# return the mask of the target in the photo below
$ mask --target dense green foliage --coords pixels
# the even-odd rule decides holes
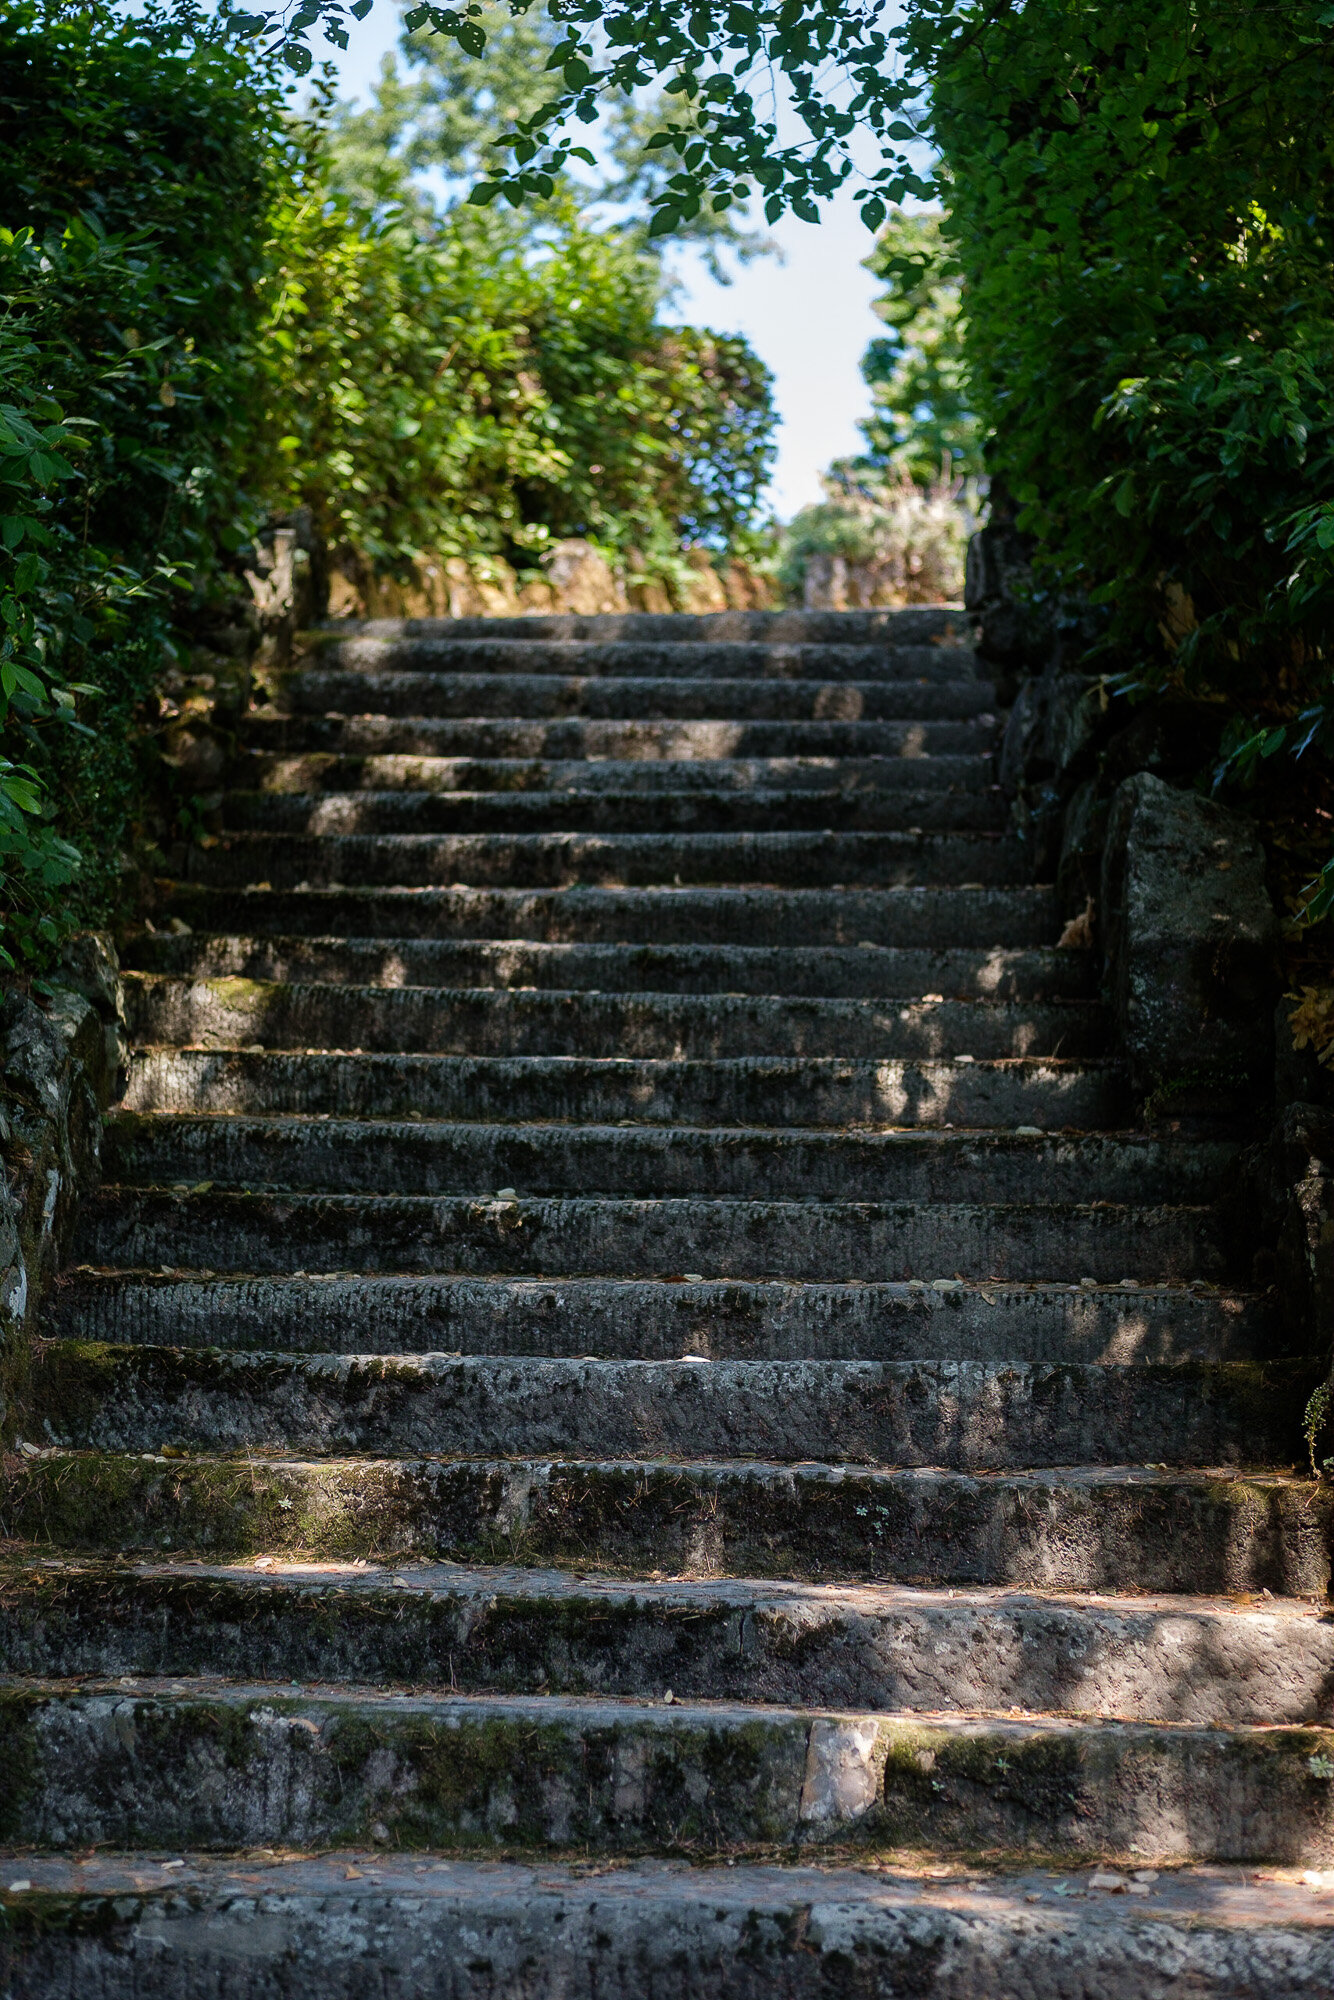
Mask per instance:
[[[273,186],[272,95],[253,79],[253,64],[217,43],[194,44],[157,19],[107,30],[78,15],[50,32],[35,9],[12,11],[0,27],[0,330],[3,637],[3,820],[0,824],[6,956],[41,957],[68,920],[104,909],[115,885],[122,828],[137,794],[142,746],[135,716],[161,663],[173,609],[207,587],[215,545],[237,535],[241,501],[233,470],[251,401],[258,313],[255,291]]]
[[[264,358],[271,430],[279,433],[286,469],[275,498],[312,505],[323,532],[392,569],[419,554],[501,556],[522,570],[554,539],[583,534],[613,553],[635,546],[653,567],[669,566],[685,544],[730,546],[751,522],[769,468],[774,420],[768,374],[743,342],[658,323],[663,284],[660,263],[631,232],[595,227],[567,188],[531,216],[459,206],[438,212],[422,200],[371,198],[344,191],[344,156],[319,121],[303,129],[298,161],[275,214]]]
[[[1120,0],[1025,0],[944,63],[936,87],[936,128],[951,169],[950,240],[966,281],[970,390],[992,437],[988,458],[1021,503],[1051,578],[1109,605],[1109,657],[1138,689],[1172,688],[1233,717],[1224,737],[1224,771],[1252,770],[1264,754],[1334,741],[1330,678],[1334,609],[1334,143],[1326,112],[1334,85],[1334,14],[1314,0]],[[1315,908],[1334,898],[1332,874]]]
[[[940,211],[910,213],[896,208],[880,231],[866,266],[886,283],[873,308],[887,330],[869,344],[861,368],[872,394],[873,414],[861,427],[868,447],[863,458],[854,462],[853,470],[904,473],[921,487],[950,477],[977,478],[983,471],[982,428],[971,404],[960,279],[943,238]]]
[[[513,15],[505,0],[484,0],[480,19],[487,39],[480,55],[467,55],[454,40],[422,28],[401,35],[398,55],[386,56],[369,108],[340,107],[335,123],[337,169],[341,185],[364,200],[423,200],[419,176],[434,172],[465,193],[496,164],[495,142],[515,123],[536,114],[550,94],[549,59],[566,34],[563,25],[548,12]],[[597,131],[599,168],[558,176],[557,186],[583,209],[615,214],[621,237],[641,248],[647,235],[649,215],[669,172],[664,155],[647,144],[669,110],[660,94],[645,97],[616,93],[602,103]],[[687,241],[701,249],[712,275],[728,283],[727,257],[744,262],[767,251],[768,240],[746,227],[747,209],[743,203],[716,214],[708,206],[659,235],[660,240]]]
[[[814,199],[849,181],[878,229],[894,200],[931,190],[910,149],[928,123],[943,156],[950,252],[967,301],[964,320],[896,221],[884,265],[895,296],[872,367],[881,398],[870,456],[895,466],[934,425],[942,437],[974,413],[988,435],[988,462],[1017,496],[1052,585],[1084,590],[1109,606],[1109,664],[1140,689],[1173,687],[1219,718],[1224,779],[1279,768],[1280,752],[1322,757],[1330,744],[1329,655],[1334,556],[1329,122],[1334,10],[1320,0],[909,0],[899,9],[819,0],[683,9],[667,0],[465,0],[409,10],[409,31],[435,30],[451,47],[416,59],[379,106],[404,160],[416,146],[448,172],[469,172],[487,157],[486,117],[511,110],[516,127],[471,194],[499,232],[500,289],[523,310],[523,335],[507,363],[466,328],[447,368],[425,385],[384,309],[389,377],[407,386],[378,449],[428,456],[405,426],[444,436],[435,398],[477,431],[477,462],[494,497],[490,545],[538,546],[565,450],[559,490],[586,484],[570,519],[612,539],[615,525],[594,520],[608,458],[576,435],[595,408],[558,384],[542,307],[572,297],[533,283],[544,256],[609,254],[578,213],[569,170],[602,171],[579,132],[604,106],[638,105],[633,142],[656,232],[711,225],[751,199],[815,218]],[[325,340],[338,389],[287,425],[293,494],[307,466],[319,504],[358,520],[352,440],[368,445],[381,395],[354,403],[375,369],[351,365],[351,324]],[[405,323],[419,308],[420,209],[407,222],[379,184],[348,191],[343,230],[364,238],[364,273],[396,243]],[[296,258],[291,291],[272,311],[275,334],[317,351],[319,314],[338,320],[337,290]],[[500,446],[491,367],[507,368],[527,356],[511,461]],[[309,0],[281,25],[294,67],[310,65],[298,39],[322,19],[335,42],[342,34],[342,0]],[[634,337],[634,303],[612,329],[611,379],[656,365]],[[431,347],[443,358],[454,301],[431,290]],[[688,496],[661,505],[662,518],[714,532]],[[508,240],[496,197],[540,205]],[[439,522],[460,517],[449,477],[427,506]],[[663,457],[650,411],[643,414],[644,464]],[[456,217],[431,246],[454,255],[465,225]],[[472,88],[458,54],[498,64]],[[394,537],[368,518],[364,530],[392,552]],[[962,323],[967,385],[951,349]],[[439,386],[466,355],[470,377]],[[702,430],[719,414],[706,396]]]
[[[163,794],[161,679],[240,584],[228,552],[241,552],[267,512],[308,504],[327,533],[388,570],[422,555],[501,555],[523,569],[554,539],[579,533],[668,575],[690,543],[722,550],[744,541],[769,464],[773,420],[767,374],[742,342],[661,324],[662,269],[639,224],[594,223],[569,184],[533,215],[432,207],[388,154],[376,188],[359,192],[325,116],[298,126],[261,60],[226,25],[160,14],[67,16],[34,3],[0,23],[0,875],[0,951],[40,965],[67,927],[114,911],[127,841],[152,848],[151,829],[135,827],[147,789]],[[189,829],[194,808],[182,795],[158,831]]]

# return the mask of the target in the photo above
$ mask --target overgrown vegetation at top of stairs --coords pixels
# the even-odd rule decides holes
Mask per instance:
[[[217,712],[223,738],[233,732],[258,634],[247,569],[268,589],[271,515],[304,508],[304,539],[349,546],[354,568],[395,578],[424,554],[541,575],[543,556],[573,536],[627,565],[669,605],[698,573],[750,548],[775,425],[767,371],[742,341],[662,323],[662,257],[634,228],[603,225],[569,184],[534,217],[490,213],[350,190],[324,101],[299,117],[275,66],[223,15],[210,22],[152,5],[129,17],[52,11],[35,4],[10,9],[0,30],[0,472],[3,635],[0,639],[0,945],[11,968],[42,973],[75,922],[103,922],[133,906],[171,838],[205,834],[219,775],[189,753],[191,719]]]

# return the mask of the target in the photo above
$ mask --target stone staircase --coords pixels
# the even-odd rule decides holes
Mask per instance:
[[[1230,1290],[1214,1202],[1236,1135],[1132,1128],[1087,952],[1055,949],[1063,912],[1033,873],[992,778],[998,723],[956,610],[375,625],[327,632],[248,724],[221,837],[185,857],[162,913],[129,947],[130,1078],[32,1380],[29,1451],[7,1482],[0,1660],[9,1855],[7,1995],[488,1997],[685,1996],[1328,1995],[1334,1963],[1334,1651],[1329,1504],[1300,1474],[1299,1412],[1319,1365],[1290,1349],[1269,1301]]]

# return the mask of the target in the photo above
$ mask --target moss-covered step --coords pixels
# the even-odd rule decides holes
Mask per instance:
[[[625,2000],[823,2000],[854,1994],[870,2000],[950,2000],[1009,1992],[1034,2000],[1160,2000],[1172,1992],[1216,2000],[1325,2000],[1334,1986],[1334,1906],[1290,1871],[1257,1883],[1252,1869],[1143,1870],[1108,1876],[1119,1888],[1088,1887],[1098,1869],[1051,1872],[958,1867],[705,1866],[658,1860],[612,1868],[420,1857],[375,1848],[296,1858],[262,1855],[245,1858],[101,1856],[71,1860],[25,1855],[12,1867],[31,1887],[1,1895],[0,1969],[14,2000],[97,1994],[97,2000],[191,2000],[216,1991],[239,2000],[453,2000],[563,2000],[566,1995],[614,1994]]]
[[[469,719],[473,718],[655,720],[792,723],[826,720],[871,721],[919,734],[918,754],[968,752],[993,747],[999,734],[991,686],[973,681],[940,682],[742,678],[489,674],[391,669],[379,672],[299,667],[283,677],[277,705],[286,714]]]
[[[125,984],[131,1027],[138,1042],[229,1049],[335,1049],[505,1057],[581,1055],[666,1060],[769,1057],[879,1062],[962,1053],[979,1058],[1086,1054],[1098,1022],[1085,1010],[942,1000],[890,1003],[864,998],[787,998],[780,994],[590,993],[574,990],[511,992],[480,985],[447,988],[343,985],[335,979],[289,983],[228,977],[190,982],[162,976],[129,975]]]
[[[911,684],[969,683],[994,700],[992,685],[974,679],[974,653],[966,645],[925,642],[896,644],[803,641],[775,644],[759,640],[697,641],[684,646],[670,639],[564,640],[510,635],[457,637],[445,634],[333,637],[310,650],[317,660],[346,671],[402,671],[473,674],[664,678],[674,680],[850,680],[905,681]]]
[[[198,931],[287,934],[300,931],[319,937],[516,940],[629,944],[714,944],[759,947],[900,946],[953,948],[971,943],[998,950],[1053,944],[1059,927],[1058,909],[1049,886],[801,889],[766,886],[617,887],[576,885],[546,890],[377,886],[212,888],[188,881],[164,884],[164,914]]]
[[[446,1120],[119,1111],[107,1120],[103,1140],[103,1168],[110,1180],[159,1187],[209,1177],[217,1184],[393,1195],[471,1195],[509,1185],[527,1195],[600,1195],[776,1201],[996,1205],[1078,1203],[1094,1185],[1106,1204],[1200,1204],[1216,1197],[1234,1146],[1124,1133],[1068,1135],[932,1129],[848,1130],[795,1127]]]
[[[620,1359],[426,1355],[357,1357],[55,1341],[36,1355],[28,1397],[30,1420],[55,1444],[117,1452],[155,1450],[164,1441],[190,1448],[542,1457],[738,1457],[969,1470],[1155,1462],[1179,1467],[1294,1462],[1303,1456],[1302,1411],[1325,1371],[1323,1360],[1125,1365],[937,1361]]]
[[[813,831],[700,834],[396,834],[311,836],[275,833],[230,833],[206,849],[188,849],[181,857],[187,879],[217,887],[240,888],[266,880],[283,889],[305,882],[327,887],[350,879],[363,885],[432,886],[442,882],[514,888],[555,888],[580,884],[763,883],[806,888],[848,884],[907,885],[975,882],[1003,884],[1023,877],[1025,854],[1018,840],[1001,834],[866,833]]]
[[[86,1270],[68,1272],[47,1304],[46,1328],[55,1337],[116,1343],[320,1353],[467,1353],[773,1360],[839,1359],[1086,1363],[1259,1362],[1282,1354],[1290,1337],[1270,1299],[1200,1286],[986,1284],[953,1280],[880,1283],[753,1283],[700,1280],[450,1278],[400,1276],[225,1278]]]
[[[1334,1723],[1334,1625],[1321,1605],[1296,1600],[1036,1595],[1000,1590],[782,1584],[751,1580],[617,1581],[550,1571],[418,1563],[396,1567],[268,1561],[264,1567],[32,1558],[0,1567],[0,1673],[59,1677],[137,1673],[506,1692],[684,1698],[914,1711],[1024,1710],[1217,1724]]]
[[[394,791],[435,795],[557,793],[576,795],[685,793],[805,792],[828,798],[847,792],[862,794],[912,794],[923,799],[944,792],[997,795],[992,759],[981,754],[914,758],[873,757],[837,759],[815,756],[755,758],[715,757],[655,761],[620,758],[579,759],[382,756],[340,757],[328,752],[288,755],[251,751],[242,753],[235,768],[236,781],[251,793],[275,796]]]
[[[943,790],[815,793],[808,788],[705,791],[695,786],[681,791],[434,792],[397,789],[304,795],[263,791],[229,793],[224,808],[225,830],[304,835],[548,833],[556,831],[613,834],[702,834],[784,830],[1002,832],[1008,823],[1007,807],[999,794],[974,790],[957,795]]]
[[[705,1277],[826,1279],[949,1278],[1169,1282],[1222,1277],[1224,1260],[1215,1213],[1207,1207],[1141,1207],[1099,1202],[1002,1206],[716,1199],[545,1198],[448,1196],[250,1192],[213,1186],[184,1182],[173,1188],[104,1187],[82,1209],[73,1250],[75,1262],[126,1268],[228,1270],[258,1274],[296,1270],[481,1274],[680,1276],[696,1269]]]
[[[1334,1857],[1334,1731],[1294,1726],[1232,1730],[1060,1719],[926,1718],[721,1704],[612,1702],[566,1697],[435,1696],[294,1692],[289,1685],[215,1683],[187,1692],[123,1679],[91,1687],[18,1680],[0,1688],[0,1750],[10,1782],[0,1812],[0,1837],[16,1843],[224,1848],[352,1843],[496,1850],[581,1846],[595,1852],[694,1851],[707,1854],[754,1845],[860,1841],[884,1846],[1073,1855],[1134,1853],[1143,1860],[1327,1862]]]
[[[0,1533],[39,1549],[357,1558],[427,1555],[635,1574],[771,1576],[810,1580],[1024,1585],[1068,1590],[1257,1591],[1324,1598],[1330,1587],[1334,1492],[1292,1476],[1092,1469],[981,1475],[717,1461],[462,1460],[173,1455],[59,1452],[17,1462],[0,1497]]]
[[[198,982],[227,979],[272,983],[334,982],[340,987],[580,990],[686,995],[889,998],[903,1002],[895,1017],[935,1022],[941,1034],[918,1054],[1039,1055],[1049,1050],[1076,1056],[1098,1053],[1105,1044],[1105,1018],[1091,998],[1094,969],[1090,953],[1041,947],[924,949],[863,941],[822,947],[709,944],[553,943],[511,939],[273,937],[141,931],[122,946],[127,1014],[146,1029],[153,1017],[138,1013],[155,989],[140,973]],[[954,1042],[945,1037],[967,1027],[968,1039]]]
[[[862,1125],[986,1127],[1109,1127],[1120,1122],[1126,1100],[1119,1064],[1036,1057],[1000,1060],[858,1062],[836,1057],[761,1056],[695,1062],[570,1056],[346,1055],[325,1050],[273,1051],[153,1048],[134,1053],[122,1105],[125,1111],[535,1121],[790,1127]]]
[[[828,692],[815,719],[617,717],[613,715],[481,716],[287,713],[272,709],[253,713],[244,723],[243,740],[258,755],[406,756],[481,759],[489,762],[619,760],[630,764],[825,757],[862,762],[895,758],[926,772],[938,757],[947,763],[993,757],[997,733],[979,722],[917,722],[856,718],[856,693],[840,689]]]

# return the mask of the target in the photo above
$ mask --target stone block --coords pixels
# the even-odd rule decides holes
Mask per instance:
[[[1265,885],[1265,853],[1249,825],[1206,798],[1173,789],[1150,773],[1140,773],[1121,784],[1110,805],[1101,894],[1106,988],[1135,1089],[1162,1115],[1225,1112],[1269,1094],[1273,1070],[1272,1016],[1279,983],[1279,924]]]

